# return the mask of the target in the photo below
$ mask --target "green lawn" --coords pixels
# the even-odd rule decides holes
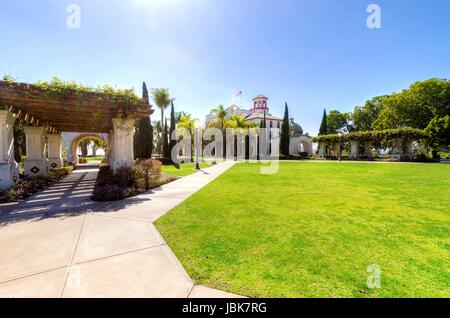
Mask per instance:
[[[100,162],[106,158],[103,156],[89,156],[87,157],[82,157],[82,159],[85,159],[88,163],[95,162]]]
[[[199,172],[195,170],[196,163],[187,163],[185,164],[181,164],[179,168],[173,165],[166,166],[162,166],[162,172],[169,175],[181,177],[187,176],[194,173]],[[200,165],[201,169],[205,169],[206,168],[211,167],[211,163],[201,163]]]
[[[254,297],[449,297],[450,291],[450,165],[327,163],[305,162],[301,163],[282,163],[278,175],[261,175],[257,164],[241,164],[237,165],[159,220],[157,227],[196,283],[231,292]],[[375,264],[381,268],[381,289],[370,290],[367,286],[367,266]]]

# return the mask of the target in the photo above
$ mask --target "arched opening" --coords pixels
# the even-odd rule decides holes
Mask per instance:
[[[74,165],[85,164],[99,164],[109,158],[110,149],[108,139],[106,135],[102,134],[83,134],[74,139],[70,148],[72,160]]]

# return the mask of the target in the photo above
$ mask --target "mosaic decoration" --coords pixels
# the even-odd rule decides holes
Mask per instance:
[[[39,168],[35,166],[36,167],[31,168],[30,170],[33,174],[37,174],[40,170]]]

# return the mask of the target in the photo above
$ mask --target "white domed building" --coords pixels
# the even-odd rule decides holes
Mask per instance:
[[[228,119],[234,114],[241,116],[241,115],[245,116],[246,121],[254,123],[260,127],[264,120],[266,120],[265,127],[270,128],[277,128],[282,129],[283,119],[275,116],[270,113],[269,102],[268,104],[269,98],[263,95],[257,95],[253,100],[252,109],[245,109],[236,105],[232,105],[226,109]],[[313,143],[312,139],[308,134],[304,134],[301,126],[294,123],[294,119],[291,119],[291,130],[290,153],[292,155],[300,155],[308,157],[313,156]],[[215,113],[210,113],[206,118],[206,123],[209,123],[215,119]]]

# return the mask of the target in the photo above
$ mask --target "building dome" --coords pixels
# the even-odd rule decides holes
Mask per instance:
[[[300,136],[304,134],[303,128],[299,124],[295,123],[293,118],[291,118],[291,132],[293,136]]]

